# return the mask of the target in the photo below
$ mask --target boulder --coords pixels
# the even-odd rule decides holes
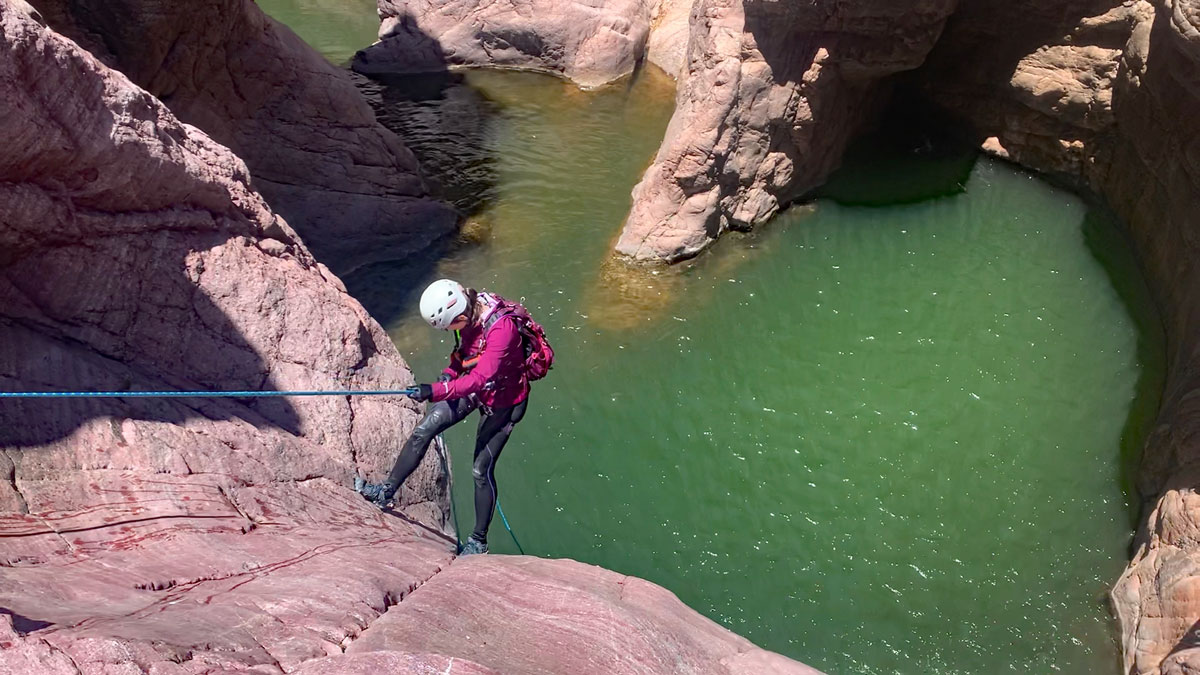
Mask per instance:
[[[676,79],[685,73],[690,32],[690,15],[695,4],[694,0],[657,0],[651,12],[651,26],[646,48],[646,59]]]
[[[438,72],[453,66],[483,66],[541,71],[563,76],[585,87],[595,87],[630,74],[643,59],[650,26],[650,0],[498,0],[490,3],[476,0],[378,0],[381,23],[379,42],[357,53],[353,61],[353,69],[362,73]]]
[[[335,67],[285,27],[266,16],[252,0],[208,0],[185,3],[162,0],[35,0],[34,4],[55,30],[73,39],[167,105],[178,119],[203,129],[211,138],[233,150],[249,166],[254,188],[298,231],[317,259],[342,276],[371,263],[402,260],[427,252],[432,244],[454,232],[458,216],[451,207],[431,197],[414,156],[395,135],[379,124],[348,73]]]

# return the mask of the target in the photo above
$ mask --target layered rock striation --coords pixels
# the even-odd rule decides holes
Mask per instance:
[[[34,4],[53,28],[81,44],[104,62],[165,103],[180,120],[199,127],[246,162],[253,177],[253,187],[298,231],[314,255],[340,276],[380,261],[407,260],[453,232],[459,216],[447,205],[430,197],[416,160],[400,140],[378,123],[347,72],[333,66],[285,27],[266,16],[252,0],[209,0],[187,3],[164,0],[35,0]]]
[[[763,651],[688,609],[662,588],[576,563],[493,557],[456,562],[446,529],[447,482],[432,454],[403,489],[398,515],[377,512],[348,487],[355,472],[378,479],[419,415],[412,403],[400,397],[6,400],[0,403],[0,673],[224,673],[510,672],[523,667],[558,673],[583,663],[617,673],[815,672],[789,659]],[[386,335],[252,187],[245,163],[128,79],[53,30],[22,0],[0,0],[0,197],[0,390],[393,389],[412,383],[411,375]]]
[[[326,653],[451,560],[452,549],[441,532],[447,499],[445,480],[427,466],[404,499],[414,522],[374,515],[346,486],[358,469],[375,471],[392,455],[397,436],[414,427],[418,412],[405,399],[190,399],[6,400],[0,407],[0,602],[7,617],[0,672],[52,672],[64,661],[83,672],[157,664],[183,673],[224,668],[273,672]],[[195,128],[180,121],[160,102],[74,44],[40,25],[29,7],[7,0],[0,7],[0,133],[7,142],[0,160],[0,331],[6,348],[0,356],[0,386],[5,390],[379,389],[406,386],[413,378],[386,335],[249,185],[245,163]]]

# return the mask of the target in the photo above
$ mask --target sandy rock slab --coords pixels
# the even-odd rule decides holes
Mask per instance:
[[[21,672],[18,665],[34,657],[51,664],[59,652],[85,672],[118,672],[118,666],[192,673],[218,668],[234,671],[289,672],[307,660],[336,654],[390,606],[451,562],[453,541],[432,529],[378,512],[354,493],[324,480],[225,490],[211,476],[141,477],[127,475],[97,488],[105,495],[81,509],[33,512],[0,517],[4,572],[0,586],[0,600],[16,629],[0,639],[23,648],[0,652],[0,672]]]
[[[484,66],[537,70],[560,75],[587,87],[599,86],[631,73],[643,57],[650,31],[651,9],[649,0],[499,0],[491,3],[474,0],[379,0],[380,42],[357,53],[351,67],[361,73],[437,72],[452,66]]]
[[[365,631],[346,651],[355,656],[383,650],[436,653],[460,657],[502,673],[698,673],[729,674],[774,673],[817,674],[816,670],[785,657],[761,649],[687,607],[674,594],[650,582],[569,560],[547,560],[525,557],[488,555],[462,558],[413,593]]]

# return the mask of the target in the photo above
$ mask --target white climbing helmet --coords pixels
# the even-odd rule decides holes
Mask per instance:
[[[457,316],[467,313],[468,301],[466,293],[462,285],[455,281],[448,279],[440,279],[429,285],[422,294],[420,301],[420,311],[423,318],[435,328],[443,330],[447,329]]]

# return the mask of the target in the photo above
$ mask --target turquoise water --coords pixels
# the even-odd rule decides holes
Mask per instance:
[[[378,18],[375,0],[255,0],[262,10],[278,21],[294,30],[308,43],[337,65],[347,65],[356,51],[373,43],[377,38],[380,23]]]
[[[421,156],[437,157],[437,179],[471,214],[464,238],[417,273],[383,269],[357,279],[351,289],[383,321],[420,380],[434,377],[452,344],[415,317],[415,289],[442,275],[519,299],[545,324],[559,356],[554,372],[534,389],[530,410],[497,465],[502,505],[528,554],[582,560],[661,583],[694,608],[759,644],[835,673],[1118,672],[1106,592],[1124,566],[1131,525],[1127,470],[1154,407],[1162,369],[1160,345],[1135,268],[1111,222],[1079,198],[1001,163],[956,155],[948,172],[929,156],[867,146],[836,178],[832,198],[789,211],[752,236],[730,237],[697,261],[670,270],[632,271],[607,256],[629,206],[629,192],[657,148],[674,100],[669,82],[651,72],[633,84],[586,93],[556,80],[531,74],[479,72],[411,100],[400,82],[371,93]],[[470,527],[472,423],[450,431],[460,521]],[[939,197],[886,206],[851,206],[931,178],[959,181]],[[490,534],[493,552],[516,552],[497,517]],[[881,193],[880,170],[894,178]]]

